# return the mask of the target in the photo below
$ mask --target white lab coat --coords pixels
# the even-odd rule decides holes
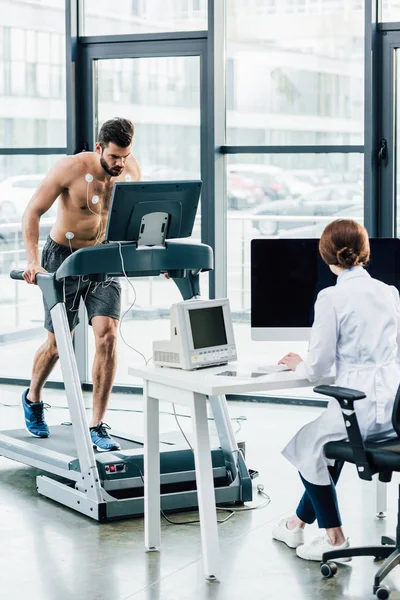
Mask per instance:
[[[306,360],[298,365],[296,373],[314,382],[329,374],[334,365],[336,369],[336,385],[363,391],[366,395],[365,399],[356,401],[354,405],[363,438],[381,440],[396,436],[391,421],[393,404],[400,379],[400,301],[397,289],[372,278],[362,267],[354,267],[340,273],[336,285],[325,289],[319,293],[315,306],[315,318],[311,331],[309,348]],[[307,481],[317,485],[328,485],[330,480],[327,467],[334,463],[325,457],[323,448],[327,442],[346,439],[347,435],[339,403],[331,398],[327,408],[317,419],[301,428],[285,448],[282,453],[298,470]]]

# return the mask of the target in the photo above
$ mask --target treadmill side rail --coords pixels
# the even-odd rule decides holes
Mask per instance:
[[[75,441],[81,473],[77,485],[79,490],[86,490],[87,498],[99,504],[102,500],[102,490],[89,429],[86,417],[85,408],[77,366],[67,319],[65,304],[60,302],[50,311],[54,329],[68,404],[72,422]]]
[[[48,477],[40,475],[37,479],[38,493],[100,522],[112,521],[129,517],[144,516],[144,497],[120,499],[114,499],[104,492],[104,498],[99,502],[89,499],[85,493]],[[196,508],[198,505],[197,490],[191,490],[180,492],[161,494],[161,507],[163,511],[172,511]],[[241,500],[240,485],[231,485],[214,489],[216,504],[233,503]]]
[[[46,467],[38,467],[38,462],[42,465],[51,465],[52,473],[54,467],[62,471],[64,477],[70,478],[70,473],[71,465],[75,462],[76,457],[52,450],[48,448],[30,443],[28,439],[25,441],[11,436],[7,431],[0,434],[0,455],[9,458],[23,462],[32,466],[46,470]],[[75,475],[71,476],[76,479]]]
[[[53,479],[46,476],[39,476],[37,479],[37,489],[38,493],[57,502],[75,510],[85,515],[101,522],[106,520],[106,502],[102,501],[98,502],[88,497],[87,490],[81,491]]]

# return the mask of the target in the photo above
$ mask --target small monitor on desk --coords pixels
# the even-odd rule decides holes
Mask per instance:
[[[251,336],[254,341],[286,341],[307,340],[314,317],[314,306],[318,293],[326,287],[335,285],[337,279],[321,258],[318,249],[319,239],[254,239],[251,243]],[[400,239],[370,239],[371,259],[367,269],[371,276],[400,290]]]
[[[198,180],[191,181],[123,182],[116,182],[113,187],[111,202],[105,237],[106,241],[113,242],[137,242],[138,246],[145,246],[164,245],[166,239],[189,237],[192,233],[201,192],[202,182]]]
[[[166,366],[190,370],[224,364],[237,358],[229,301],[225,298],[213,300],[189,300],[172,305],[170,318],[171,330],[170,340],[153,341],[153,347],[154,363],[160,366]]]

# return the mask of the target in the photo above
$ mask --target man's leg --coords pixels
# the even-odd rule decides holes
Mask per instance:
[[[117,359],[116,352],[118,321],[110,317],[100,316],[94,316],[91,321],[95,337],[95,344],[96,348],[92,372],[93,388],[93,412],[90,427],[95,427],[103,421],[107,407],[116,371]]]
[[[22,393],[22,403],[24,411],[25,423],[29,433],[36,437],[43,438],[48,437],[50,432],[44,418],[44,406],[41,397],[43,387],[47,379],[54,367],[58,359],[58,352],[54,334],[48,331],[48,337],[45,343],[40,347],[35,356],[30,387]]]
[[[34,358],[31,381],[29,391],[26,398],[32,403],[41,402],[41,396],[44,385],[57,362],[58,358],[58,352],[54,334],[49,331],[47,339],[44,343],[38,350]]]
[[[34,358],[31,381],[29,391],[27,395],[28,400],[33,403],[40,402],[41,398],[42,390],[50,374],[54,368],[59,357],[54,333],[48,332],[48,338],[38,350]],[[73,336],[73,332],[71,332],[71,337]]]

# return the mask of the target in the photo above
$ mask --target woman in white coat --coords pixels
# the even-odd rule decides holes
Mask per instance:
[[[319,245],[320,254],[327,265],[338,277],[336,285],[319,292],[315,306],[315,317],[311,332],[308,354],[305,360],[295,353],[286,354],[279,362],[314,383],[329,374],[333,366],[336,371],[335,385],[361,390],[367,395],[365,399],[354,404],[363,439],[382,440],[396,436],[391,420],[393,404],[400,379],[399,349],[400,345],[400,301],[397,289],[372,278],[363,267],[369,260],[370,251],[368,235],[365,229],[355,221],[340,219],[329,224],[324,230]],[[299,557],[308,560],[321,560],[323,553],[335,547],[345,548],[350,545],[343,532],[335,488],[343,463],[330,461],[323,455],[326,442],[346,439],[347,435],[339,403],[335,399],[331,399],[326,410],[314,421],[301,428],[283,451],[283,455],[297,468],[306,490],[293,516],[278,522],[273,529],[273,538],[283,542],[295,549]],[[304,545],[304,526],[315,521],[327,533]]]

